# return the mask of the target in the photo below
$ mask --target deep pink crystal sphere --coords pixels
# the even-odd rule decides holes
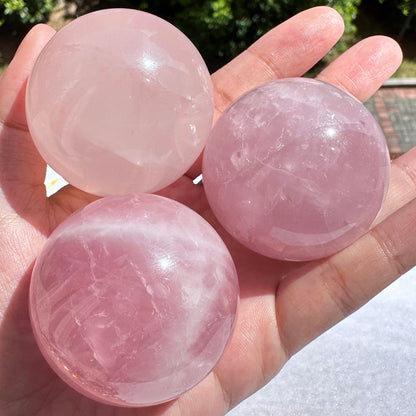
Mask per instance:
[[[254,251],[273,258],[300,261],[328,256],[347,246],[368,230],[379,211],[388,186],[390,166],[388,149],[381,129],[369,111],[354,97],[331,85],[311,79],[293,78],[280,80],[258,87],[240,98],[220,118],[209,137],[203,159],[203,180],[209,203],[219,221],[235,238]]]
[[[29,80],[26,101],[28,124],[36,146],[45,160],[72,185],[97,195],[123,194],[131,192],[154,192],[173,182],[186,172],[202,151],[211,128],[213,112],[212,83],[204,61],[195,47],[185,35],[169,23],[153,15],[141,11],[125,9],[108,9],[85,15],[68,24],[53,37],[40,54]]]
[[[226,247],[214,229],[194,211],[174,201],[154,195],[139,194],[107,197],[91,204],[70,217],[55,230],[46,243],[34,266],[30,288],[30,311],[33,330],[41,351],[51,366],[64,381],[86,396],[105,403],[120,406],[143,406],[159,403],[173,399],[199,382],[210,372],[222,354],[231,334],[238,304],[238,284],[235,267]]]

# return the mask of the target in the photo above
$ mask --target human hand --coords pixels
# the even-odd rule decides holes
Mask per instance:
[[[391,184],[383,209],[371,231],[349,247],[327,259],[304,263],[291,263],[272,260],[249,251],[226,234],[216,221],[205,199],[203,186],[193,184],[192,179],[201,172],[199,160],[183,178],[160,193],[188,205],[211,222],[225,240],[235,261],[240,281],[241,299],[235,331],[225,353],[212,373],[198,385],[178,399],[155,407],[136,409],[116,408],[96,403],[72,390],[55,375],[41,355],[33,337],[28,316],[28,286],[33,263],[48,235],[70,214],[97,198],[69,186],[47,199],[43,183],[46,166],[32,143],[25,119],[24,98],[27,77],[40,50],[54,33],[51,28],[39,24],[28,34],[0,82],[0,412],[3,416],[28,415],[114,415],[179,416],[220,415],[261,387],[275,375],[290,357],[314,338],[358,308],[416,263],[415,207],[416,187],[416,150],[412,150],[393,162]],[[301,13],[271,31],[240,56],[213,75],[217,119],[229,104],[249,89],[277,78],[301,75],[325,55],[342,34],[343,24],[338,14],[331,9],[319,7]],[[398,66],[401,60],[401,51],[393,40],[383,37],[374,37],[365,40],[353,47],[323,71],[318,78],[339,86],[363,101],[373,94]]]

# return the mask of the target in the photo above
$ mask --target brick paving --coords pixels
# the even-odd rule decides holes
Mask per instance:
[[[385,134],[392,159],[407,151],[416,145],[416,84],[405,86],[389,86],[383,87],[372,97],[365,103],[366,107],[371,111],[381,126]]]

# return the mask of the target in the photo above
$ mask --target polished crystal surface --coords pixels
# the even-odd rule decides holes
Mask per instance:
[[[154,195],[139,194],[107,197],[91,204],[73,215],[58,227],[49,238],[35,264],[30,287],[30,310],[33,329],[40,349],[51,366],[64,381],[86,396],[105,403],[121,406],[143,406],[167,401],[181,394],[202,380],[211,370],[221,356],[232,331],[238,300],[238,284],[235,267],[226,247],[214,229],[200,216],[188,208],[174,201]]]
[[[209,202],[215,214],[224,227],[237,239],[252,250],[273,258],[299,261],[325,257],[344,248],[368,230],[379,211],[388,186],[390,166],[387,145],[380,127],[365,107],[352,96],[331,85],[311,79],[292,78],[276,81],[253,90],[242,97],[226,111],[216,124],[210,136],[204,153],[203,168],[204,185]]]
[[[186,36],[169,23],[153,15],[136,10],[122,9],[107,9],[82,16],[59,31],[44,48],[35,65],[28,84],[26,105],[29,128],[38,149],[49,165],[73,185],[96,195],[125,194],[131,192],[154,192],[173,182],[185,173],[202,151],[211,128],[213,111],[212,85],[206,65],[195,47]]]

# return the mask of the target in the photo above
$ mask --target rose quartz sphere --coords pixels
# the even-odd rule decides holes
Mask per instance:
[[[203,160],[203,180],[209,203],[219,221],[241,243],[260,254],[277,259],[301,261],[325,257],[346,247],[368,230],[379,211],[388,186],[390,165],[388,149],[381,129],[367,109],[353,97],[334,86],[311,79],[293,78],[269,83],[251,91],[235,102],[220,118],[209,137]]]
[[[231,256],[218,234],[204,219],[188,208],[174,201],[154,195],[138,194],[122,196],[111,196],[95,202],[71,216],[55,230],[46,243],[35,264],[30,287],[30,312],[33,330],[40,349],[51,366],[64,381],[84,395],[101,402],[119,406],[145,406],[171,400],[200,382],[212,369],[222,354],[231,334],[238,304],[238,284],[236,272]]]
[[[172,183],[187,171],[202,151],[212,125],[213,108],[212,85],[206,65],[195,47],[186,36],[169,23],[153,15],[141,11],[125,9],[109,9],[84,15],[60,30],[44,48],[35,65],[29,81],[26,100],[27,117],[31,134],[39,151],[48,164],[74,186],[96,195],[125,194],[131,192],[154,192]]]

